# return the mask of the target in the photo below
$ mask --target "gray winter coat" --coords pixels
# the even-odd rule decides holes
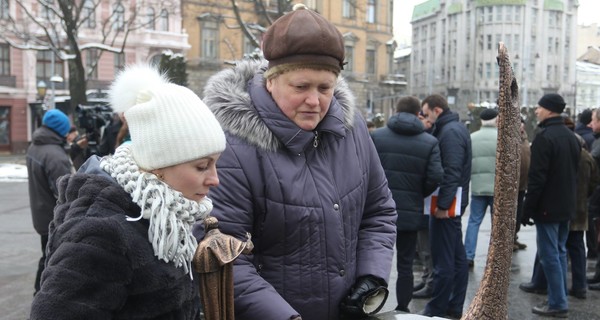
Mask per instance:
[[[64,148],[65,139],[49,128],[42,126],[36,130],[33,134],[32,142],[27,151],[26,160],[28,175],[29,194],[32,217],[34,228],[39,235],[48,235],[48,227],[53,218],[53,211],[56,204],[58,193],[56,185],[57,179],[66,174],[72,173],[72,166],[69,157]]]
[[[353,98],[345,82],[340,80],[329,111],[314,132],[302,130],[284,115],[266,90],[262,74],[264,70],[258,62],[244,61],[231,70],[222,71],[209,80],[203,100],[213,111],[227,134],[227,147],[218,162],[220,186],[210,190],[214,206],[213,215],[218,218],[221,231],[244,240],[246,232],[251,233],[254,246],[253,255],[239,257],[234,265],[235,319],[286,319],[299,314],[303,319],[320,320],[338,319],[339,304],[359,276],[372,275],[387,281],[391,268],[396,233],[394,204],[378,157],[363,120],[355,110]]]

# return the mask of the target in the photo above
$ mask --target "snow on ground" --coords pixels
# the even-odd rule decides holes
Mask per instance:
[[[0,182],[23,182],[27,181],[28,177],[27,170],[25,165],[5,163],[6,164],[0,164]]]

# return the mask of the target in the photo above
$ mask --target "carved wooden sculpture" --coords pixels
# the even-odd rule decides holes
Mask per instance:
[[[200,274],[200,294],[206,320],[234,320],[233,275],[233,261],[242,253],[249,254],[254,247],[248,234],[248,241],[241,241],[234,237],[221,233],[218,228],[218,220],[213,217],[207,217],[204,222],[206,234],[203,240],[199,243],[195,253],[193,261],[195,270]]]
[[[513,246],[519,177],[520,153],[519,149],[520,141],[519,127],[520,123],[520,116],[518,98],[518,86],[512,70],[507,49],[500,41],[497,60],[500,68],[498,134],[496,160],[496,171],[494,191],[494,215],[488,255],[484,275],[479,288],[463,319],[507,319],[508,292]]]

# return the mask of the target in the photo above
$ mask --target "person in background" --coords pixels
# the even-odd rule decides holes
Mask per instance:
[[[547,279],[548,298],[546,302],[532,308],[533,313],[545,316],[564,317],[568,315],[567,286],[567,271],[566,244],[569,233],[569,221],[576,213],[577,172],[580,158],[581,146],[573,132],[566,127],[563,119],[560,114],[564,109],[566,104],[559,94],[545,94],[539,101],[535,111],[539,122],[538,126],[540,130],[536,135],[531,146],[531,162],[528,179],[528,185],[524,205],[522,224],[528,225],[535,223],[537,234],[537,255]]]
[[[520,132],[521,137],[520,152],[521,152],[520,163],[519,189],[517,197],[517,202],[516,221],[513,251],[522,250],[526,249],[527,245],[518,241],[518,233],[520,230],[524,199],[527,187],[527,178],[529,170],[531,153],[530,146],[525,127],[525,123],[524,119],[521,119]]]
[[[39,261],[34,287],[34,296],[39,292],[41,275],[45,267],[46,249],[48,241],[49,225],[54,216],[53,212],[58,196],[57,181],[59,177],[73,172],[71,162],[64,148],[65,139],[71,127],[70,121],[66,114],[56,108],[46,112],[42,119],[42,126],[35,130],[32,136],[32,142],[26,152],[26,164],[28,175],[28,185],[30,205],[34,229],[40,236],[41,242],[42,256]]]
[[[468,278],[468,266],[463,243],[461,218],[468,204],[469,187],[471,174],[471,162],[472,154],[470,134],[466,127],[460,122],[458,114],[450,110],[446,99],[439,95],[430,95],[422,101],[422,112],[424,117],[434,124],[432,133],[438,139],[440,148],[444,175],[439,190],[436,207],[434,213],[430,215],[429,230],[433,268],[433,292],[431,300],[427,303],[423,314],[429,316],[436,316],[454,318],[461,318],[466,294]],[[460,188],[462,188],[460,208],[460,213],[456,212],[456,216],[450,217],[449,212]]]
[[[586,299],[587,295],[587,287],[586,272],[587,266],[583,233],[587,229],[588,203],[588,198],[598,184],[598,174],[596,164],[592,156],[585,148],[585,142],[583,138],[577,134],[575,135],[581,146],[581,153],[577,176],[577,192],[576,213],[569,223],[569,232],[566,244],[566,249],[570,259],[572,284],[568,294],[579,299]],[[518,287],[522,290],[530,293],[547,294],[547,283],[546,276],[542,267],[538,256],[536,256],[532,275],[532,279],[530,283],[523,283]],[[564,116],[565,125],[570,129],[574,131],[575,125],[568,116]]]
[[[588,288],[595,291],[600,289],[600,259],[598,259],[597,251],[600,250],[598,243],[600,239],[596,238],[592,239],[586,238],[588,242],[588,252],[587,257],[594,256],[596,257],[595,270],[594,274],[590,277],[587,278]],[[595,138],[590,152],[595,161],[598,168],[600,168],[600,109],[596,109],[592,111],[592,118],[588,126],[593,130]],[[598,227],[600,224],[600,186],[597,186],[589,200],[589,208],[588,212],[589,216],[588,222],[594,226],[596,231],[600,230]],[[589,250],[591,241],[596,243],[596,252],[590,252]]]
[[[76,126],[72,126],[66,138],[67,144],[67,150],[69,154],[71,160],[75,169],[78,170],[81,166],[87,159],[86,154],[86,149],[88,145],[88,141],[86,135],[79,136]]]
[[[471,134],[472,150],[471,185],[471,197],[469,218],[464,243],[468,265],[472,268],[474,264],[479,228],[482,222],[488,207],[493,218],[494,185],[496,166],[497,120],[498,111],[495,109],[485,109],[480,114],[481,124],[481,128],[477,131]]]
[[[131,143],[119,147],[113,155],[104,157],[92,156],[75,174],[62,178],[59,183],[59,198],[50,230],[45,271],[42,276],[41,288],[32,303],[30,319],[200,319],[200,306],[198,276],[194,274],[191,264],[198,243],[190,230],[193,224],[204,219],[212,208],[212,202],[206,197],[210,189],[219,184],[215,163],[225,148],[225,136],[217,120],[203,102],[191,90],[171,83],[153,67],[141,64],[128,67],[118,75],[110,90],[109,96],[113,107],[127,119],[132,139]]]
[[[424,198],[431,194],[437,188],[443,177],[443,171],[437,139],[424,131],[424,126],[417,116],[420,110],[420,102],[416,97],[408,96],[400,99],[397,104],[396,113],[389,120],[386,127],[375,130],[371,135],[387,177],[388,181],[396,206],[398,217],[396,224],[397,228],[396,249],[397,270],[396,293],[397,303],[396,310],[410,312],[408,306],[411,300],[413,291],[413,261],[415,256],[418,230],[428,229],[428,217],[423,214],[424,208]]]
[[[396,209],[379,157],[348,85],[339,75],[344,64],[344,38],[334,25],[319,14],[297,3],[294,10],[282,16],[269,27],[263,37],[263,53],[268,62],[252,60],[241,61],[233,68],[222,71],[209,79],[204,91],[204,100],[210,106],[226,132],[227,148],[218,162],[221,186],[210,191],[216,207],[213,211],[222,232],[244,240],[249,232],[254,244],[253,255],[242,256],[234,262],[235,319],[299,319],[320,320],[339,319],[340,315],[360,317],[378,312],[385,302],[396,237]],[[202,225],[198,224],[194,234],[202,238]]]
[[[589,127],[592,117],[592,111],[589,109],[584,109],[578,116],[578,120],[576,124],[574,129],[575,133],[581,136],[585,140],[584,148],[589,152],[595,139],[593,131],[591,127]]]

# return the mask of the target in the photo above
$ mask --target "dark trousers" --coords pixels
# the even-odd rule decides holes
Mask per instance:
[[[397,305],[396,310],[409,312],[408,306],[412,298],[414,276],[413,275],[413,261],[415,256],[418,231],[404,231],[398,230],[396,239],[397,263],[396,267],[397,271],[396,289]]]
[[[579,291],[583,291],[587,290],[587,286],[586,271],[587,263],[583,238],[584,231],[570,231],[568,235],[566,245],[567,253],[571,262],[572,286],[572,290]],[[539,262],[539,258],[536,253],[531,283],[532,282],[536,288],[547,288],[547,283],[545,274]]]
[[[595,224],[594,220],[595,218],[591,215],[588,214],[588,230],[587,230],[585,235],[586,239],[587,250],[588,252],[587,257],[592,258],[597,257],[597,236]]]
[[[38,266],[34,287],[35,291],[34,292],[34,296],[40,289],[40,283],[42,272],[43,272],[45,267],[46,253],[46,248],[48,241],[48,235],[41,235],[41,242],[42,256],[39,261]]]
[[[431,299],[425,307],[425,315],[430,316],[439,316],[444,317],[447,313],[462,314],[467,289],[468,279],[468,267],[465,250],[462,239],[461,217],[445,219],[437,219],[431,215],[429,225],[431,250],[433,265],[433,295]]]
[[[516,222],[515,233],[514,240],[516,241],[518,238],[517,234],[520,230],[521,225],[521,221],[523,213],[523,208],[524,198],[526,191],[519,191],[518,194],[517,201]]]

